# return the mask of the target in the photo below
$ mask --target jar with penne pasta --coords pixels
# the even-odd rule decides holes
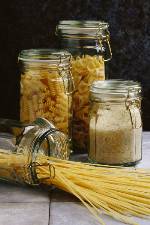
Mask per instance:
[[[56,33],[58,36],[60,45],[63,49],[67,49],[73,56],[72,63],[72,73],[74,80],[75,86],[75,90],[73,94],[73,137],[73,148],[74,152],[78,152],[82,153],[87,152],[88,140],[89,124],[88,120],[89,106],[89,87],[92,82],[96,80],[105,80],[105,69],[104,62],[110,60],[112,56],[110,45],[110,37],[108,29],[108,23],[103,22],[99,21],[68,21],[60,21],[56,29]]]
[[[58,129],[66,134],[71,138],[71,126],[70,126],[72,114],[72,100],[73,82],[72,77],[70,71],[70,60],[71,56],[69,52],[64,51],[60,51],[48,49],[30,49],[28,50],[23,50],[19,55],[19,62],[21,70],[20,93],[20,118],[21,122],[29,123],[34,121],[38,117],[42,117],[52,122]]]

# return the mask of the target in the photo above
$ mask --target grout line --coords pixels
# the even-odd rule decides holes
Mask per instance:
[[[51,206],[51,202],[50,200],[49,207],[49,216],[48,221],[48,225],[50,225],[51,218],[50,217]]]
[[[49,212],[48,225],[52,224],[51,223],[51,207],[52,199],[53,189],[50,190],[50,195],[49,208]]]

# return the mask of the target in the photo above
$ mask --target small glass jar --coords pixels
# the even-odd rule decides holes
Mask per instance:
[[[37,118],[33,123],[27,124],[12,120],[6,119],[0,119],[0,179],[6,180],[14,182],[25,183],[35,183],[36,176],[34,176],[34,163],[38,161],[36,157],[40,157],[44,155],[63,159],[68,160],[70,155],[69,142],[67,135],[61,132],[51,123],[47,120],[43,118]]]
[[[141,88],[139,83],[131,81],[111,80],[105,81],[96,81],[91,85],[90,92],[90,101],[89,136],[89,159],[91,162],[103,164],[114,165],[126,165],[124,166],[134,165],[141,160],[142,156],[141,148],[142,142],[142,132],[141,109]]]
[[[41,117],[45,118],[55,124],[55,126],[63,132],[71,137],[71,126],[70,126],[72,115],[72,102],[73,82],[70,70],[70,60],[71,56],[69,52],[47,49],[31,49],[27,50],[23,50],[19,55],[19,61],[21,73],[20,90],[20,121],[28,123],[33,122],[36,118]]]
[[[74,152],[81,152],[79,153],[87,152],[88,128],[88,109],[89,105],[88,101],[89,97],[89,87],[92,82],[96,80],[105,80],[105,74],[104,61],[110,60],[112,56],[110,45],[110,35],[108,29],[108,23],[100,21],[76,21],[70,20],[68,21],[60,21],[56,29],[56,33],[60,40],[60,47],[67,50],[71,53],[73,57],[72,62],[72,73],[74,80],[75,86],[75,90],[73,94],[73,146]]]

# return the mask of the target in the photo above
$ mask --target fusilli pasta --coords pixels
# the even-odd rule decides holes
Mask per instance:
[[[43,117],[49,120],[54,122],[55,126],[62,131],[68,134],[69,130],[69,119],[71,115],[71,108],[70,97],[65,93],[64,82],[66,86],[68,83],[68,81],[64,79],[64,81],[56,71],[44,70],[38,70],[33,70],[27,71],[21,75],[21,81],[20,83],[21,87],[20,110],[20,118],[22,122],[30,122],[34,121],[36,117]]]

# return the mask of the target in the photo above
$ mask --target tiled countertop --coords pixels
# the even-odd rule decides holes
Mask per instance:
[[[73,196],[59,190],[43,191],[37,188],[26,187],[22,187],[15,185],[6,184],[1,182],[0,185],[0,225],[98,225],[99,223],[93,217],[85,207],[81,205],[79,201]],[[143,160],[139,163],[137,167],[142,167],[146,168],[150,167],[150,132],[146,132],[143,136]],[[105,215],[102,216],[102,217],[107,225],[123,225],[123,223],[117,221]],[[135,221],[139,222],[140,225],[150,225],[150,220],[147,220],[135,218]]]

